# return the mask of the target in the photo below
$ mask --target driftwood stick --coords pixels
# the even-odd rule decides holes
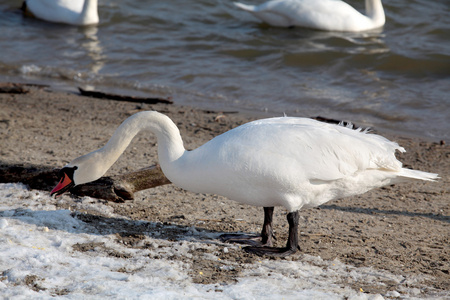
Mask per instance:
[[[75,187],[70,192],[79,196],[88,196],[116,202],[123,202],[127,200],[133,200],[135,192],[171,183],[164,175],[159,165],[156,165],[137,171],[110,177],[103,177],[96,181]]]
[[[0,93],[22,94],[24,94],[29,92],[30,91],[23,86],[24,85],[13,83],[0,83]]]
[[[80,94],[84,96],[92,97],[100,99],[108,99],[122,101],[132,102],[136,102],[150,104],[162,103],[169,104],[173,104],[173,101],[169,99],[147,97],[127,96],[109,93],[107,93],[99,91],[92,91],[83,89],[79,87]]]
[[[1,82],[0,83],[0,93],[19,94],[25,94],[29,92],[29,87],[42,88],[46,88],[50,86],[46,85],[36,84],[21,83]]]
[[[135,192],[171,183],[164,175],[159,165],[156,165],[133,172],[125,174],[108,177],[103,177],[96,181],[78,186],[69,191],[73,194],[79,196],[88,196],[116,202],[123,202],[127,200],[133,200]],[[58,174],[60,170],[46,166],[40,166],[23,164],[19,165],[11,165],[0,163],[0,183],[13,182],[21,182],[29,186],[30,188],[50,191],[57,183],[59,179]]]

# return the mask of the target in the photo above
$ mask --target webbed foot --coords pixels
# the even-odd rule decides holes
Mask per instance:
[[[258,235],[236,234],[224,234],[219,237],[222,242],[233,243],[243,244],[257,247],[268,246],[272,246],[272,242],[273,241],[269,240],[265,243],[262,242],[263,238],[262,237]]]
[[[262,247],[256,247],[248,246],[250,247],[245,247],[244,250],[248,253],[254,254],[260,256],[281,257],[286,257],[293,254],[297,251],[297,248],[293,247],[287,248],[288,247],[283,248],[269,247],[264,246]]]

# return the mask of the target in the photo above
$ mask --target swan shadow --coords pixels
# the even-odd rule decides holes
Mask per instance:
[[[320,208],[330,210],[338,210],[346,212],[358,213],[362,213],[370,215],[394,215],[412,217],[423,217],[428,218],[439,221],[450,223],[450,216],[440,215],[435,214],[431,213],[417,213],[406,211],[389,210],[385,210],[374,208],[367,208],[353,207],[333,205],[321,205]]]
[[[135,220],[128,220],[124,218],[116,217],[109,217],[85,213],[75,212],[68,210],[35,211],[30,209],[25,209],[20,208],[0,211],[0,218],[4,218],[15,219],[28,224],[37,226],[40,229],[46,229],[57,230],[75,234],[104,235],[117,235],[119,240],[127,240],[132,244],[140,241],[147,237],[154,239],[170,241],[187,241],[223,245],[219,240],[219,236],[224,233],[193,226],[188,226],[166,223]]]

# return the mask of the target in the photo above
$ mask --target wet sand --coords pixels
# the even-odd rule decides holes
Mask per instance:
[[[438,292],[450,291],[449,259],[450,211],[449,199],[450,147],[444,144],[378,132],[402,145],[408,152],[397,155],[406,167],[440,174],[441,179],[437,182],[414,182],[377,189],[362,195],[329,202],[318,208],[301,210],[300,229],[300,251],[287,260],[302,260],[305,254],[319,256],[325,260],[337,259],[350,265],[370,267],[408,276],[426,275],[428,279],[419,281],[413,286],[421,290],[421,296],[431,296]],[[193,149],[217,135],[258,117],[240,113],[226,114],[175,105],[159,104],[153,105],[88,98],[73,93],[59,92],[48,89],[31,88],[28,94],[0,94],[0,162],[13,165],[23,163],[61,167],[74,158],[103,146],[120,123],[130,115],[141,110],[155,110],[167,114],[179,127],[187,149]],[[187,228],[217,232],[259,232],[263,219],[262,208],[248,206],[214,195],[194,194],[171,185],[167,185],[136,193],[136,200],[123,203],[107,203],[119,214],[128,219],[161,223],[161,237],[171,241],[179,241]],[[106,175],[121,174],[157,163],[156,138],[151,135],[140,134]],[[200,256],[193,255],[191,276],[194,282],[203,283],[233,282],[245,266],[231,270],[222,270]],[[109,228],[121,228],[116,240],[132,247],[146,247],[139,242],[144,238],[137,228],[127,227],[120,220],[114,219],[107,222]],[[388,281],[367,285],[362,282],[346,281],[341,284],[372,293],[384,293],[398,288],[396,284]],[[275,209],[274,220],[278,246],[284,245],[287,235],[286,211],[279,207]],[[223,258],[237,262],[251,263],[260,259],[241,250],[231,250]],[[99,228],[105,223],[98,212],[86,211],[83,218],[92,222],[99,222]],[[90,251],[90,245],[81,245],[75,251]],[[198,270],[202,270],[203,275],[199,276]]]

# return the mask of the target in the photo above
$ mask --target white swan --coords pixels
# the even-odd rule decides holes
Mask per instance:
[[[25,0],[22,7],[25,15],[35,17],[49,22],[62,23],[73,25],[91,25],[99,23],[98,10],[98,0]]]
[[[289,27],[296,26],[328,31],[338,31],[357,32],[369,30],[381,27],[385,24],[385,16],[381,0],[365,0],[366,10],[366,15],[362,14],[345,2],[338,0],[272,0],[258,6],[248,5],[237,2],[233,3],[238,7],[249,12],[269,25],[281,27]]]
[[[381,136],[309,119],[284,117],[259,120],[245,124],[216,137],[200,147],[191,151],[185,150],[178,128],[167,116],[154,111],[145,111],[131,116],[120,125],[106,145],[100,149],[75,159],[60,170],[61,179],[57,186],[51,191],[51,195],[60,195],[75,185],[86,183],[100,178],[120,156],[134,137],[142,130],[149,130],[157,136],[159,162],[166,177],[177,186],[195,192],[202,193],[219,194],[241,203],[264,207],[265,217],[262,233],[262,247],[246,247],[247,251],[262,255],[284,256],[296,252],[298,245],[298,211],[303,207],[314,207],[334,199],[363,193],[373,188],[410,179],[434,180],[439,177],[434,174],[402,168],[402,164],[395,157],[394,150],[405,151],[396,143],[388,140]],[[286,248],[272,248],[272,215],[274,206],[283,206],[288,210],[289,238]]]

